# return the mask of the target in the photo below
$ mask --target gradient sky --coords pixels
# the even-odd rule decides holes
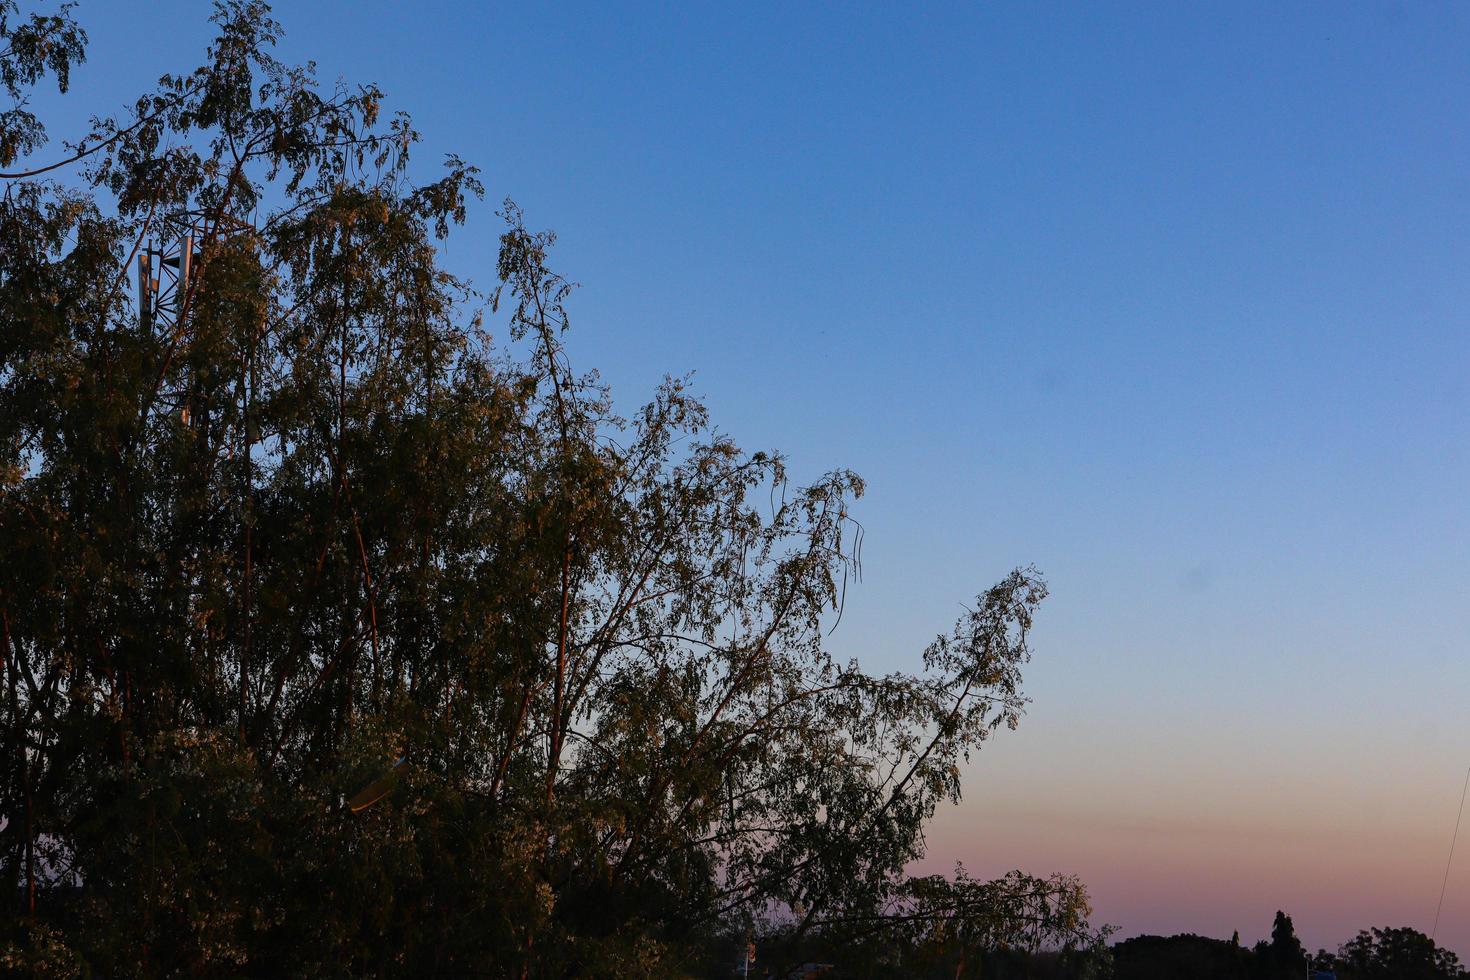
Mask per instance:
[[[1470,8],[1448,3],[953,5],[499,3],[278,2],[285,60],[315,59],[325,80],[377,81],[425,135],[422,175],[451,150],[483,166],[489,198],[449,247],[449,265],[486,283],[493,277],[494,201],[513,195],[534,225],[559,231],[558,267],[581,282],[570,341],[577,365],[599,368],[630,407],[665,373],[693,371],[718,423],[748,446],[787,450],[799,477],[849,465],[867,478],[865,575],[833,644],[878,669],[915,668],[919,648],[1012,565],[1035,562],[1053,587],[1037,628],[1029,717],[974,758],[964,803],[936,821],[927,867],[1077,872],[1093,892],[1098,920],[1135,932],[1262,936],[1283,907],[1308,945],[1334,947],[1364,926],[1430,926],[1470,749],[1470,510],[1470,333]],[[55,120],[116,109],[161,72],[192,66],[208,32],[202,2],[84,3],[93,49]],[[1470,954],[1470,839],[1449,881],[1439,939]]]

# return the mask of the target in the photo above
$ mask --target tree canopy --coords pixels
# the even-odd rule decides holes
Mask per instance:
[[[1169,937],[1137,936],[1113,945],[1110,967],[1115,980],[1152,980],[1157,977],[1176,976],[1212,980],[1289,980],[1305,976],[1351,980],[1459,980],[1466,975],[1453,951],[1437,946],[1429,936],[1410,928],[1365,929],[1333,953],[1322,950],[1308,957],[1296,936],[1290,915],[1277,911],[1270,941],[1260,941],[1250,951],[1240,946],[1237,933],[1229,942],[1190,934]]]
[[[767,964],[819,950],[889,976],[903,963],[962,964],[983,949],[1095,946],[1084,889],[1071,877],[909,878],[936,805],[960,797],[961,763],[997,729],[1020,719],[1029,628],[1047,587],[1031,568],[1009,572],[922,653],[919,670],[878,676],[833,654],[827,638],[859,566],[858,476],[843,470],[798,483],[780,453],[745,450],[714,426],[683,378],[668,378],[641,407],[622,415],[597,375],[573,370],[566,345],[572,284],[550,265],[552,243],[509,202],[488,289],[447,273],[438,248],[482,190],[475,168],[455,157],[430,181],[409,164],[418,134],[373,85],[327,85],[270,54],[281,30],[260,1],[220,3],[207,56],[46,158],[48,133],[25,99],[35,84],[66,84],[88,41],[70,6],[32,15],[0,0],[0,78],[13,105],[0,116],[0,650],[0,873],[19,913],[1,941],[7,966],[62,975],[478,973],[503,976],[703,975],[732,966],[750,935]],[[191,264],[166,305],[150,292],[165,245],[188,241]]]
[[[1365,929],[1342,946],[1336,956],[1319,957],[1323,966],[1331,966],[1341,980],[1458,980],[1466,975],[1455,953],[1436,945],[1432,938],[1414,929],[1405,927]]]

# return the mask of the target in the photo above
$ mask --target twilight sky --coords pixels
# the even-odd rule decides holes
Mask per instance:
[[[1098,920],[1135,932],[1262,936],[1283,907],[1310,948],[1335,946],[1365,926],[1430,927],[1470,747],[1470,508],[1470,275],[1470,8],[1449,3],[1261,4],[912,4],[567,4],[280,0],[284,60],[316,59],[322,78],[377,82],[425,135],[421,175],[451,150],[482,166],[489,198],[450,245],[448,264],[486,284],[493,278],[497,200],[512,195],[536,225],[559,231],[558,268],[581,282],[570,341],[575,364],[599,368],[629,408],[664,374],[693,370],[717,422],[748,446],[787,450],[798,477],[848,465],[867,478],[865,572],[833,645],[879,669],[915,668],[921,646],[1012,565],[1035,562],[1053,586],[1037,630],[1029,717],[973,759],[965,802],[935,824],[929,867],[1077,872],[1093,892]],[[128,4],[83,0],[92,55],[51,117],[56,138],[91,112],[117,111],[157,75],[197,64],[208,12],[197,0]],[[1470,955],[1470,839],[1451,877],[1438,938]]]

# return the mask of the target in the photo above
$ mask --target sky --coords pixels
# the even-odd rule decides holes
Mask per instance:
[[[323,80],[375,81],[424,134],[415,171],[428,178],[451,151],[481,166],[488,197],[448,246],[447,265],[486,284],[493,280],[498,201],[513,196],[533,226],[557,230],[556,267],[579,282],[569,343],[575,364],[599,369],[625,408],[636,407],[663,375],[691,372],[717,423],[746,447],[783,449],[798,479],[849,466],[866,478],[864,571],[832,646],[877,670],[917,669],[921,647],[1013,566],[1035,563],[1052,587],[1036,626],[1027,718],[972,758],[961,804],[935,819],[924,868],[1078,873],[1093,895],[1096,919],[1132,933],[1267,936],[1276,908],[1290,912],[1307,946],[1333,948],[1367,926],[1431,927],[1470,753],[1470,509],[1470,331],[1470,8],[1448,3],[1278,3],[562,4],[281,0],[284,61],[315,60]],[[204,3],[160,0],[147,6],[83,0],[92,52],[50,118],[57,137],[92,112],[119,111],[157,75],[194,66],[209,34]],[[1470,955],[1470,839],[1450,871],[1438,939]]]

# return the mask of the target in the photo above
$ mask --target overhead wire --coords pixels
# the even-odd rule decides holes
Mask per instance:
[[[1446,890],[1466,798],[1466,794],[1470,789],[1470,768],[1467,768],[1465,783],[1462,789],[1462,795],[1456,821],[1442,884],[1441,892],[1437,903],[1434,921],[1430,936],[1432,943],[1436,934]]]

